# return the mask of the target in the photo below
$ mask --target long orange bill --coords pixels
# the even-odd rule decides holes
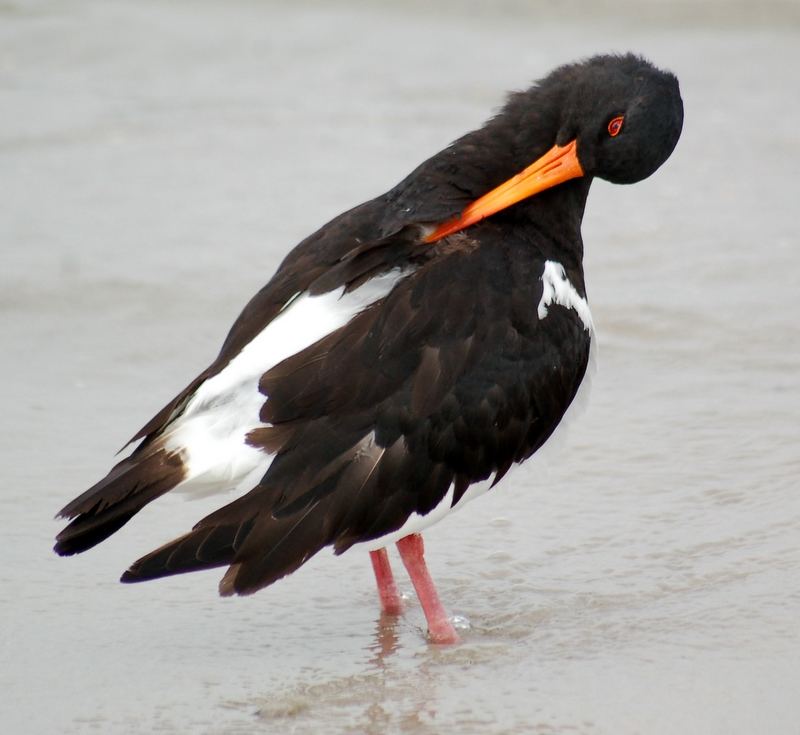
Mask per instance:
[[[577,157],[577,145],[575,139],[563,147],[556,145],[524,170],[467,206],[460,215],[437,226],[435,230],[425,238],[425,243],[431,243],[472,225],[487,217],[520,201],[571,179],[583,176],[584,172]]]

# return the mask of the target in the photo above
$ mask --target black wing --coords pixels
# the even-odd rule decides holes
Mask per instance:
[[[333,545],[338,554],[355,543],[378,538],[401,527],[411,513],[427,514],[454,488],[454,505],[471,483],[494,476],[498,480],[512,464],[528,458],[549,437],[577,392],[588,362],[590,335],[575,311],[554,304],[541,320],[536,310],[542,295],[543,258],[505,245],[481,246],[463,235],[431,250],[427,260],[387,296],[328,337],[282,362],[263,376],[259,388],[268,397],[260,418],[272,425],[252,432],[249,442],[277,455],[260,484],[249,493],[201,521],[192,532],[136,562],[122,579],[134,581],[215,566],[231,565],[219,588],[223,594],[250,593],[293,571],[324,546]]]

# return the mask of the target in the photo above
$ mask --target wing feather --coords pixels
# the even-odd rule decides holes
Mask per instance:
[[[577,391],[588,360],[590,337],[574,310],[553,304],[544,320],[535,313],[543,285],[529,278],[530,269],[542,271],[543,261],[518,268],[519,255],[500,249],[468,249],[433,258],[396,286],[384,300],[364,310],[341,329],[275,366],[261,377],[259,390],[267,396],[261,416],[271,427],[250,433],[249,443],[278,453],[260,484],[246,495],[202,520],[189,535],[133,564],[126,581],[230,563],[220,587],[222,594],[248,594],[293,571],[328,544],[339,554],[354,544],[383,537],[402,527],[411,514],[427,515],[452,490],[455,505],[474,481],[502,477],[513,463],[529,457],[550,435]],[[479,277],[489,270],[494,274],[488,281]],[[454,289],[453,280],[467,285]],[[528,313],[519,312],[524,301]]]

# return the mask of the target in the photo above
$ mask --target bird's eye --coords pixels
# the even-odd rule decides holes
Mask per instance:
[[[622,128],[624,120],[624,116],[619,115],[610,120],[607,128],[608,132],[611,137],[616,137],[620,132]]]

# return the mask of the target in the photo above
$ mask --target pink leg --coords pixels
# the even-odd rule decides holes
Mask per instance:
[[[392,572],[387,552],[385,548],[370,552],[370,556],[377,583],[379,595],[383,612],[392,615],[397,615],[402,612],[403,606],[401,598],[398,592]]]
[[[440,601],[432,579],[427,569],[424,559],[424,547],[421,535],[413,534],[403,538],[397,542],[397,547],[403,562],[408,572],[422,606],[428,625],[428,631],[431,641],[435,643],[451,644],[459,642],[459,638]]]

